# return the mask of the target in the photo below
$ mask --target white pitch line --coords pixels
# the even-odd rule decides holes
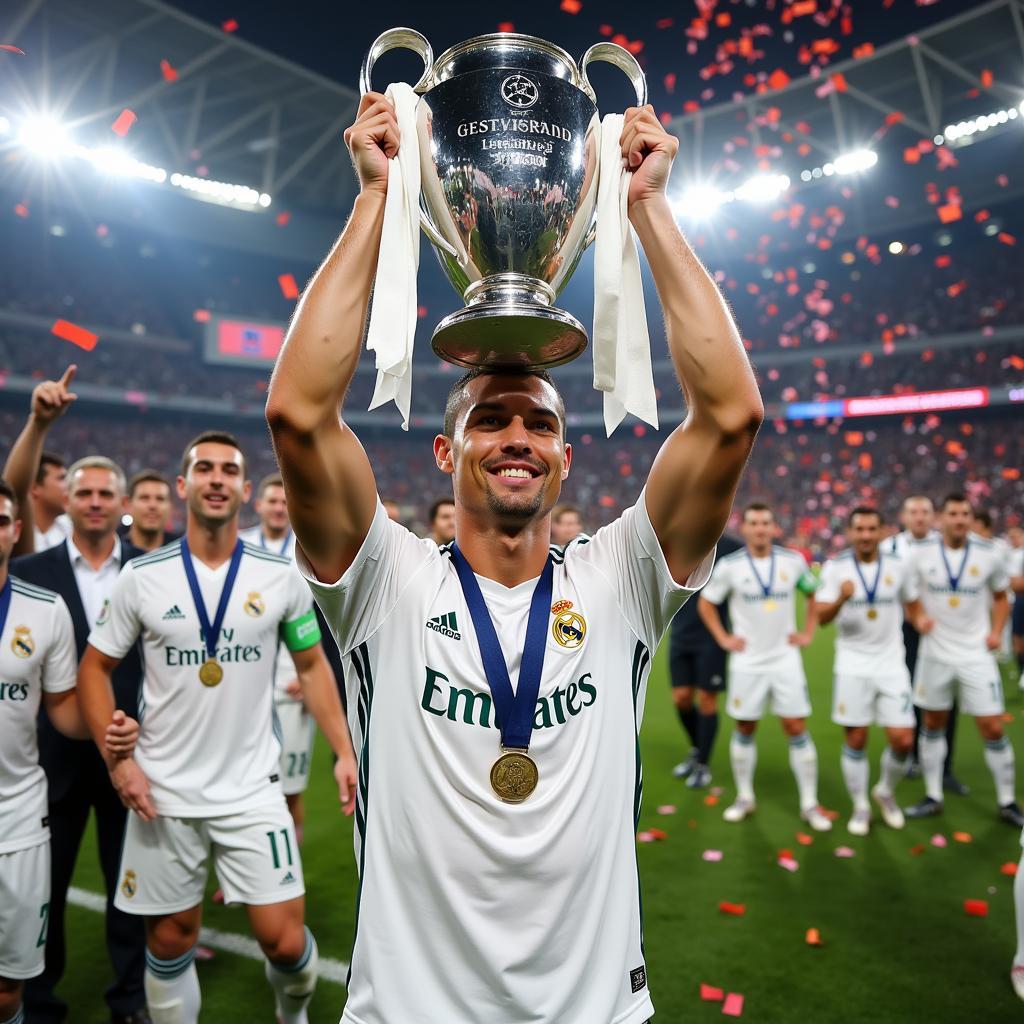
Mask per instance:
[[[214,949],[242,956],[261,963],[265,960],[263,953],[256,941],[250,937],[206,927],[201,927],[199,942]],[[96,912],[103,913],[106,908],[106,899],[99,894],[73,886],[68,889],[68,902],[73,905]],[[321,956],[319,960],[318,977],[343,985],[345,984],[349,965],[345,962]]]

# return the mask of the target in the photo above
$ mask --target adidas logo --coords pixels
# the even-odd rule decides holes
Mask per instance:
[[[285,876],[281,880],[280,885],[292,884],[296,881],[295,877],[291,871],[288,871]]]
[[[175,620],[184,619],[185,617],[177,604],[174,604],[162,617],[163,620]]]
[[[455,611],[428,619],[425,626],[443,635],[457,640],[461,640],[461,634],[458,630]]]

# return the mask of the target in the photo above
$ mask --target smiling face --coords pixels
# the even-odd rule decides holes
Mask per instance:
[[[216,528],[236,518],[241,504],[248,501],[251,493],[251,483],[245,479],[244,457],[238,449],[220,442],[201,442],[191,449],[186,466],[186,474],[177,478],[178,496],[187,502],[189,514],[205,528]]]
[[[560,398],[554,387],[536,375],[510,373],[481,375],[466,383],[451,428],[452,437],[438,436],[434,445],[436,461],[441,470],[452,475],[456,504],[473,514],[508,528],[521,528],[533,520],[548,515],[558,499],[562,482],[568,475],[571,459],[571,446],[564,442],[564,414]]]
[[[17,518],[15,506],[11,499],[6,495],[0,495],[0,568],[4,568],[8,563],[12,549],[20,536],[21,528],[21,521]]]
[[[255,504],[255,509],[265,533],[275,537],[287,531],[289,526],[286,495],[283,485],[269,484],[265,488]]]
[[[848,540],[862,560],[870,561],[874,559],[881,539],[882,529],[881,519],[877,514],[864,512],[853,515],[852,520],[847,529]]]
[[[138,483],[129,499],[128,508],[133,520],[141,530],[148,532],[159,532],[166,526],[170,512],[171,501],[169,485],[162,481],[152,480],[145,480]]]
[[[117,474],[105,468],[89,466],[78,469],[69,480],[68,499],[68,513],[76,533],[95,542],[114,533],[119,523],[124,507],[124,494]]]
[[[944,540],[951,546],[958,546],[965,541],[972,527],[973,519],[971,504],[967,501],[952,500],[945,503],[940,513],[940,525]]]

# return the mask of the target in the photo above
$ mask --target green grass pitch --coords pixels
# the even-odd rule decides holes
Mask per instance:
[[[637,846],[644,896],[646,947],[650,982],[660,1024],[722,1020],[721,1004],[700,1002],[701,982],[745,995],[744,1020],[766,1024],[870,1021],[874,1024],[996,1022],[1024,1020],[1024,1008],[1010,989],[1008,975],[1015,944],[1011,879],[999,867],[1020,857],[1019,834],[995,819],[993,790],[973,721],[962,720],[956,759],[957,774],[973,788],[970,798],[949,797],[944,818],[911,823],[898,834],[877,823],[868,838],[851,838],[844,828],[849,808],[839,769],[841,730],[829,722],[831,630],[824,630],[805,654],[815,711],[809,723],[819,751],[822,802],[843,814],[833,833],[798,846],[796,793],[780,728],[771,718],[762,725],[757,773],[758,815],[741,825],[723,824],[720,812],[733,795],[728,762],[729,721],[724,717],[712,769],[724,792],[715,807],[670,777],[685,748],[668,692],[664,647],[651,674],[642,739],[645,781],[641,829],[657,827],[669,833],[665,841]],[[307,917],[324,955],[348,961],[352,936],[356,880],[349,822],[337,812],[326,749],[320,744],[315,761],[303,855],[307,887]],[[240,1024],[274,1020],[271,997],[258,962],[221,952],[212,962],[199,964],[205,1023]],[[109,976],[100,915],[73,906],[68,910],[69,966],[61,991],[71,1005],[72,1024],[106,1024],[102,993]],[[322,981],[309,1011],[312,1024],[337,1024],[345,996],[341,985]],[[1024,701],[1015,682],[1006,681],[1008,708],[1016,720],[1008,726],[1019,759],[1024,759]],[[220,930],[245,932],[244,911],[207,904],[206,923]],[[101,889],[92,838],[83,847],[75,884],[97,892]],[[962,902],[969,898],[989,900],[989,917],[966,917]],[[801,866],[792,875],[775,864],[779,849],[789,848]],[[903,804],[920,798],[922,782],[906,781],[898,794]],[[720,900],[746,904],[743,917],[726,916],[717,911]],[[819,928],[825,946],[813,949],[803,941],[807,928]],[[880,735],[871,737],[872,781],[877,777]],[[723,850],[722,862],[703,862],[702,850]],[[843,844],[857,851],[853,859],[836,858],[834,850]],[[950,840],[945,849],[932,847],[930,837],[939,831]],[[954,830],[972,834],[970,845],[952,841]],[[675,815],[658,816],[657,807],[676,804]],[[916,844],[926,844],[920,856],[909,853]]]

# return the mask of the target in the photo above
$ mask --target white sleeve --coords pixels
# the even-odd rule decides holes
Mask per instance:
[[[42,668],[42,691],[50,693],[66,692],[76,686],[78,663],[73,626],[69,611],[62,597],[58,596],[52,611],[50,642]]]
[[[702,597],[713,604],[720,605],[728,598],[732,590],[732,584],[729,563],[724,561],[716,564],[709,580],[703,589]]]
[[[907,603],[920,599],[920,590],[918,578],[914,565],[912,563],[904,566],[904,572],[900,590],[900,598],[902,602]]]
[[[332,631],[342,654],[348,653],[368,638],[380,627],[417,571],[439,556],[436,546],[430,540],[421,540],[404,527],[390,519],[378,496],[374,519],[354,561],[337,582],[325,582],[318,579],[300,547],[296,544],[296,565],[306,580]]]
[[[120,573],[111,593],[109,614],[106,620],[93,626],[88,638],[89,644],[110,657],[120,659],[129,652],[141,632],[142,624],[138,614],[138,601],[135,570],[130,562]]]
[[[1007,571],[1006,562],[997,556],[993,561],[993,565],[988,578],[987,583],[989,590],[993,593],[997,593],[1008,590],[1010,583],[1009,575]]]
[[[289,567],[286,579],[287,591],[286,609],[282,622],[292,622],[313,610],[312,596],[303,576],[297,570],[294,562]]]
[[[672,618],[691,595],[706,584],[714,563],[715,548],[708,553],[682,586],[673,579],[648,514],[644,491],[637,502],[612,523],[598,530],[588,542],[568,545],[566,558],[583,561],[600,571],[615,592],[619,606],[636,636],[652,651],[656,649]]]
[[[840,582],[838,569],[834,560],[829,560],[824,565],[821,572],[819,589],[815,595],[816,599],[822,603],[831,604],[838,600]]]

